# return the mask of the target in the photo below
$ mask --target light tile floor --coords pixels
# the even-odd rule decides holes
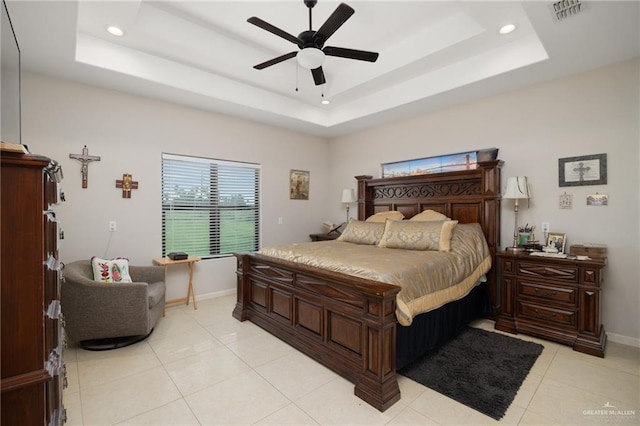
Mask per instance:
[[[640,349],[609,342],[604,359],[575,352],[568,347],[522,335],[521,338],[542,343],[545,348],[503,419],[498,422],[404,377],[399,377],[402,399],[383,414],[353,395],[353,385],[249,322],[239,322],[230,316],[235,303],[235,295],[199,301],[197,310],[184,306],[168,308],[167,313],[147,340],[126,348],[111,351],[93,352],[70,346],[65,353],[68,375],[68,386],[63,395],[70,425],[228,425],[232,424],[281,425],[409,425],[510,424],[531,425],[640,424]],[[492,321],[480,320],[473,325],[493,331]]]

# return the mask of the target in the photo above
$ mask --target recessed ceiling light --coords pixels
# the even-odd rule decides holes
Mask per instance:
[[[329,100],[325,99],[321,101],[321,104],[326,105],[328,105],[332,102]]]
[[[498,32],[503,35],[504,35],[508,34],[512,32],[516,29],[516,25],[514,24],[506,24],[500,28]]]
[[[106,31],[110,33],[112,35],[117,36],[119,37],[124,35],[124,31],[120,28],[116,26],[110,25],[111,26],[107,26]]]

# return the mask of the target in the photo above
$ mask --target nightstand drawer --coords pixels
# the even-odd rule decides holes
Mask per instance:
[[[518,280],[518,295],[522,296],[526,296],[568,304],[575,306],[577,302],[577,293],[576,288],[569,287],[553,286],[545,285],[530,281]]]
[[[538,263],[522,261],[519,264],[518,276],[533,277],[543,279],[548,279],[570,283],[577,283],[579,278],[578,267],[574,266],[568,266],[552,264],[547,264],[540,262]]]
[[[575,311],[546,307],[520,300],[517,305],[517,317],[528,318],[564,326],[569,326],[572,328],[577,328],[577,316]]]
[[[506,260],[502,260],[502,273],[507,274],[514,274],[515,272],[515,263],[514,261],[509,259],[504,259]]]

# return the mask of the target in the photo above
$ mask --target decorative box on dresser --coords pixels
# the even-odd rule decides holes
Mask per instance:
[[[65,342],[62,316],[60,310],[59,295],[61,274],[58,253],[58,239],[63,237],[55,216],[54,205],[64,199],[58,185],[62,177],[62,172],[58,164],[46,157],[2,151],[0,173],[1,243],[1,340],[0,380],[1,396],[1,424],[6,425],[59,425],[65,422],[66,415],[62,402],[62,390],[66,383],[66,374],[63,356]]]
[[[497,254],[498,264],[498,282],[501,291],[502,309],[495,325],[496,329],[512,333],[523,333],[555,341],[572,346],[573,350],[604,358],[606,339],[605,329],[601,323],[601,294],[602,274],[607,259],[577,260],[537,256],[526,253],[516,254],[501,251]]]

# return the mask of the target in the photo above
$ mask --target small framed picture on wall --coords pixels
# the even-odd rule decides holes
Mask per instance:
[[[290,170],[290,199],[303,200],[309,200],[310,171],[294,170]]]

